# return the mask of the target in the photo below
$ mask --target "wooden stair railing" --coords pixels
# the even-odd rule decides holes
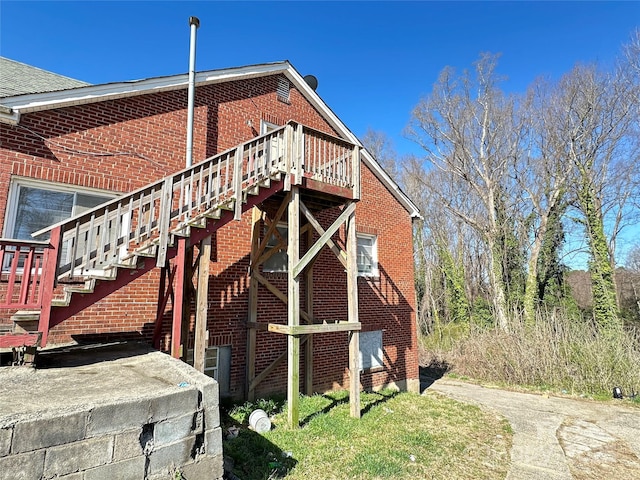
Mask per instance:
[[[46,345],[49,329],[158,265],[162,268],[175,254],[174,237],[190,237],[193,229],[210,229],[213,221],[217,229],[231,218],[238,220],[248,205],[248,198],[270,188],[273,181],[284,181],[278,188],[289,189],[291,184],[300,184],[303,177],[353,190],[353,198],[359,198],[359,151],[357,146],[343,140],[291,121],[285,126],[225,151],[133,192],[116,198],[80,215],[68,219],[34,233],[34,237],[48,232],[51,236],[49,242],[26,242],[42,249],[43,257],[30,256],[41,264],[42,278],[37,278],[38,303],[29,303],[24,295],[9,308],[41,309],[38,331],[41,335],[40,346]],[[85,285],[65,286],[63,298],[53,298],[53,288],[62,280],[81,280]],[[74,292],[88,294],[96,292],[95,300],[89,295],[82,295],[82,300],[70,301]],[[119,274],[123,269],[129,270],[129,274]]]

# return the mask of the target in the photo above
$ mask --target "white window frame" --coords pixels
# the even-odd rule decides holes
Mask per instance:
[[[261,120],[260,127],[260,134],[263,135],[271,132],[279,128],[280,128],[280,126],[274,123],[263,120]]]
[[[359,367],[361,371],[372,370],[384,368],[383,334],[383,330],[374,330],[376,331],[360,332],[359,335]]]
[[[18,206],[20,192],[20,188],[30,188],[70,194],[74,194],[74,203],[72,209],[71,216],[76,215],[76,199],[78,194],[85,195],[93,195],[99,197],[112,198],[116,198],[119,194],[109,191],[80,187],[73,185],[52,182],[24,177],[13,176],[11,180],[10,185],[4,224],[3,231],[3,238],[14,239],[13,234],[17,218]],[[4,264],[3,269],[8,268]],[[22,239],[27,241],[32,239]]]
[[[219,346],[210,346],[205,349],[205,354],[204,371],[203,373],[213,378],[217,381],[219,380],[220,351]],[[192,366],[194,365],[194,349],[192,348],[187,349],[186,360],[187,363]],[[215,358],[215,366],[211,367],[207,367],[207,360],[211,360],[211,359]]]
[[[262,269],[263,273],[286,273],[288,270],[288,253],[285,248],[268,259],[268,262],[276,257],[283,259],[278,263],[283,263],[283,266],[280,268],[272,268],[267,266],[266,262],[262,262]],[[279,222],[276,227],[281,235],[286,242],[288,238],[288,225],[285,223]],[[264,253],[276,247],[275,245],[269,245],[269,241],[264,249]],[[266,234],[267,227],[264,232]]]
[[[231,365],[231,345],[217,345],[207,347],[205,351],[205,364],[204,373],[213,378],[218,382],[220,395],[230,395]],[[194,348],[190,346],[187,350],[185,361],[190,365],[194,366]],[[216,361],[216,367],[207,367],[206,362],[207,358],[211,359],[215,355]]]
[[[358,252],[357,256],[358,276],[363,277],[371,278],[375,278],[379,276],[378,261],[378,240],[376,235],[361,233],[356,233],[357,242],[358,244],[357,251],[361,250],[360,249],[360,241],[363,240],[371,241],[371,271],[363,271],[361,268],[360,255]]]
[[[65,193],[70,193],[74,194],[74,210],[75,208],[75,197],[79,194],[116,198],[119,194],[109,191],[80,187],[73,185],[64,184],[40,180],[24,177],[12,177],[10,184],[9,193],[3,231],[3,238],[13,238],[13,231],[15,227],[20,188],[23,187]],[[72,211],[71,216],[76,215],[75,211]]]

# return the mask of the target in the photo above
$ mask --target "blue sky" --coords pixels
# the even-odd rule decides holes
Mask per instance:
[[[498,70],[509,78],[504,88],[521,92],[537,75],[559,76],[580,61],[610,62],[635,27],[640,26],[640,2],[573,2],[423,1],[401,2],[365,1],[346,2],[278,1],[195,1],[21,1],[0,0],[0,55],[90,83],[104,83],[188,72],[189,36],[188,16],[195,15],[202,21],[197,38],[197,71],[287,60],[303,75],[314,74],[319,80],[318,93],[355,134],[361,137],[369,128],[387,133],[400,154],[421,153],[417,146],[402,136],[413,107],[428,93],[439,72],[447,65],[468,69],[483,51],[502,54]]]
[[[103,83],[187,73],[189,52],[189,16],[197,16],[202,23],[197,36],[197,71],[287,60],[303,75],[313,74],[319,79],[318,93],[351,130],[360,137],[370,128],[388,134],[399,154],[420,153],[419,147],[402,136],[414,106],[429,92],[443,67],[470,68],[482,51],[502,54],[498,70],[509,78],[503,87],[512,92],[522,91],[540,74],[557,78],[578,62],[610,63],[640,24],[640,1],[606,2],[584,1],[557,2],[441,1],[384,2],[380,1],[278,1],[180,1],[60,1],[0,0],[0,55],[90,83]]]

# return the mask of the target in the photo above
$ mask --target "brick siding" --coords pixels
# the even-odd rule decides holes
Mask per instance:
[[[6,211],[11,177],[25,177],[114,192],[129,192],[184,167],[186,144],[187,90],[149,94],[23,115],[18,126],[0,124],[0,211]],[[372,173],[362,166],[362,198],[356,209],[357,231],[377,235],[380,277],[375,279],[358,278],[359,308],[363,331],[382,330],[385,353],[384,370],[362,375],[363,386],[372,387],[418,377],[411,219],[406,211]],[[193,157],[195,162],[232,147],[259,134],[261,119],[281,125],[291,119],[331,134],[336,133],[296,89],[292,88],[289,104],[278,100],[276,95],[277,75],[199,87],[196,92]],[[247,211],[241,220],[227,225],[213,235],[208,325],[211,345],[232,345],[231,394],[241,397],[245,378],[247,309],[251,216]],[[156,269],[54,328],[50,334],[50,344],[95,337],[150,339],[156,314],[160,272]],[[326,247],[314,267],[314,314],[317,318],[347,320],[346,278],[343,267]],[[318,390],[349,386],[347,333],[317,334],[314,339],[314,384]],[[257,332],[256,372],[260,372],[286,349],[286,337],[280,334]],[[286,306],[262,287],[259,292],[259,321],[286,323]],[[286,361],[260,387],[259,392],[286,390]],[[326,228],[340,212],[336,209],[321,211],[317,218]],[[286,292],[286,274],[266,273],[269,280]],[[169,303],[164,322],[164,333],[169,334],[171,317]],[[339,243],[344,244],[344,228],[333,237]]]

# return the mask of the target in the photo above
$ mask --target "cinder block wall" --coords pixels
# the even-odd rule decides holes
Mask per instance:
[[[220,425],[217,382],[202,375],[192,376],[184,387],[169,394],[87,407],[70,411],[60,409],[47,414],[5,421],[0,427],[0,480],[36,480],[53,478],[72,480],[150,480],[175,478],[174,473],[179,470],[185,479],[221,479],[223,475],[222,437]]]

